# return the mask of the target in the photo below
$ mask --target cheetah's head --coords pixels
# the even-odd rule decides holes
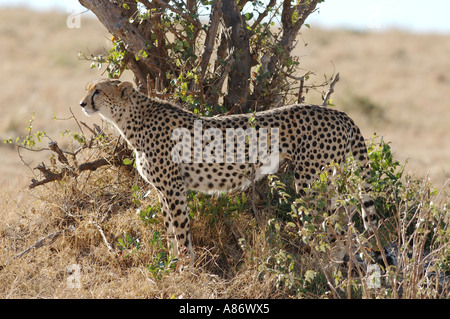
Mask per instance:
[[[117,80],[101,79],[89,83],[86,88],[86,94],[80,102],[80,106],[82,107],[85,114],[89,116],[98,113],[109,119],[111,118],[111,111],[116,107],[125,104],[130,94],[133,90],[133,85],[129,82],[122,82]]]

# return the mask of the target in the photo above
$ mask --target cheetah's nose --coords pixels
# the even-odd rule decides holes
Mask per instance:
[[[80,101],[80,105],[83,109],[87,104],[86,103],[82,101],[81,103]]]

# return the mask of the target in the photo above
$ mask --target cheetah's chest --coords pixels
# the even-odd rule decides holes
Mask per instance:
[[[136,160],[136,168],[139,174],[143,177],[145,181],[153,185],[151,176],[150,165],[147,159],[144,152],[140,152],[135,150]]]

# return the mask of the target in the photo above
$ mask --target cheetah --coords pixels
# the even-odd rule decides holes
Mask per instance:
[[[370,175],[365,141],[358,127],[344,112],[324,107],[303,104],[291,105],[261,112],[215,117],[203,117],[188,111],[174,103],[155,98],[150,98],[138,92],[130,82],[122,82],[118,80],[102,79],[87,84],[87,93],[79,104],[87,116],[97,114],[109,121],[134,150],[137,170],[144,179],[156,189],[161,206],[165,227],[175,253],[186,258],[194,259],[186,197],[188,189],[210,192],[225,191],[247,187],[268,173],[275,173],[279,160],[288,159],[293,163],[296,190],[299,195],[305,195],[305,189],[318,178],[318,174],[332,162],[342,164],[350,151],[363,169],[363,178],[367,181]],[[375,224],[375,211],[374,202],[367,194],[369,184],[365,184],[362,193],[362,217],[365,228],[370,231]],[[257,158],[247,145],[256,134],[259,144],[255,146]]]

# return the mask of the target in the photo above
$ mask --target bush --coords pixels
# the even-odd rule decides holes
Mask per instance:
[[[363,182],[360,177],[359,168],[350,156],[342,169],[336,167],[339,173],[335,176],[327,176],[323,173],[320,180],[312,187],[318,194],[313,203],[291,196],[293,190],[273,176],[272,188],[277,190],[285,207],[291,206],[290,213],[282,218],[271,219],[269,224],[275,225],[269,230],[279,237],[278,246],[266,263],[260,263],[267,273],[277,273],[279,284],[284,284],[295,296],[304,297],[311,293],[311,286],[305,291],[305,285],[315,281],[317,291],[321,291],[320,296],[378,298],[392,297],[397,298],[449,298],[449,229],[448,198],[441,198],[438,191],[425,179],[417,179],[404,174],[404,166],[393,158],[389,144],[372,138],[368,146],[372,180],[372,190],[370,194],[375,200],[380,222],[378,233],[370,236],[365,232],[359,215],[360,210],[359,187]],[[289,243],[296,247],[304,247],[301,243],[305,244],[314,262],[311,268],[302,268],[303,259],[287,251],[292,248],[285,244]],[[326,209],[327,199],[336,197],[337,209],[331,216]],[[376,270],[377,284],[372,281],[374,273],[369,270]],[[330,241],[330,234],[335,238]]]

